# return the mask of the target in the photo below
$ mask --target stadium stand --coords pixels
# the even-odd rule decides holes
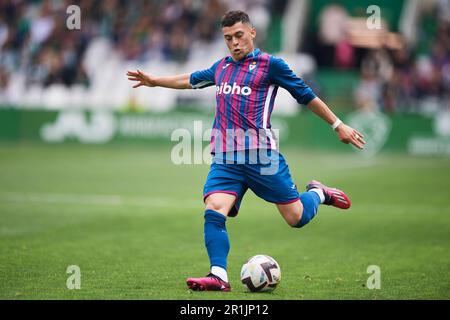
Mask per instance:
[[[336,1],[331,4],[327,1],[291,1],[253,0],[239,1],[207,0],[160,1],[84,0],[73,2],[67,1],[37,1],[5,0],[0,3],[0,105],[34,109],[99,108],[114,110],[140,110],[166,111],[181,105],[191,105],[200,108],[212,105],[211,89],[192,91],[173,91],[155,88],[151,95],[142,90],[132,90],[124,75],[127,69],[140,68],[159,75],[188,72],[209,66],[219,57],[228,54],[220,34],[220,16],[230,8],[248,11],[258,31],[257,45],[267,51],[284,57],[296,72],[335,107],[350,110],[356,108],[398,112],[432,113],[449,106],[450,34],[448,0],[423,1],[375,1],[381,8],[383,28],[378,37],[360,35],[368,17],[366,7],[374,1]],[[81,9],[81,30],[66,29],[67,7],[76,3]],[[276,112],[289,114],[296,111],[295,102],[281,89]]]

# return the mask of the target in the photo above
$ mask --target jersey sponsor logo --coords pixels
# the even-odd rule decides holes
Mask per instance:
[[[239,86],[235,81],[232,86],[226,82],[222,82],[219,86],[216,86],[216,93],[219,94],[226,94],[226,95],[230,94],[234,94],[247,96],[251,94],[252,91],[250,87],[246,86]]]

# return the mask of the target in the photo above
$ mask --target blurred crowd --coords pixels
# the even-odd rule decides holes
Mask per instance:
[[[26,73],[27,84],[38,83],[47,86],[51,84],[60,82],[68,86],[76,82],[88,85],[88,80],[81,63],[81,58],[86,47],[89,35],[84,32],[66,32],[66,7],[64,3],[26,1],[4,0],[0,2],[0,73],[5,82],[12,73],[20,71]]]
[[[268,22],[271,1],[261,0],[232,1],[214,0],[183,0],[179,1],[167,0],[104,0],[100,1],[90,0],[73,1],[69,0],[0,0],[0,89],[7,84],[9,75],[19,70],[26,73],[27,84],[36,83],[48,86],[54,83],[61,83],[70,87],[73,83],[89,85],[89,79],[82,63],[82,57],[91,40],[96,37],[104,37],[110,40],[114,48],[124,60],[142,61],[156,59],[184,62],[187,58],[194,39],[198,42],[213,42],[219,34],[221,17],[231,4],[234,8],[253,9],[256,21]],[[69,5],[78,5],[81,10],[81,28],[70,32],[65,25],[70,14],[66,11]]]
[[[432,114],[443,109],[450,109],[450,0],[436,0],[427,2],[434,5],[420,7],[416,27],[415,42],[409,42],[400,34],[389,31],[389,27],[384,20],[380,31],[367,29],[367,15],[365,11],[359,12],[359,17],[351,16],[347,10],[340,5],[332,4],[324,7],[320,14],[318,31],[308,40],[313,45],[309,49],[317,60],[319,66],[341,70],[360,70],[359,80],[354,92],[354,100],[356,107],[362,109],[383,111],[389,113],[428,113]]]
[[[413,50],[404,43],[398,48],[394,50],[385,48],[370,50],[363,59],[361,65],[361,80],[355,92],[355,99],[358,107],[366,109],[375,109],[387,112],[428,113],[432,114],[443,109],[450,109],[450,23],[440,22],[435,37],[431,43],[431,51],[424,53],[414,54]]]
[[[281,15],[288,1],[262,0],[121,0],[0,0],[0,100],[14,74],[19,72],[24,75],[26,86],[37,85],[46,88],[54,84],[61,84],[67,87],[74,85],[83,85],[88,89],[93,79],[83,63],[83,57],[94,38],[102,37],[109,40],[112,49],[124,61],[142,62],[151,61],[186,63],[193,48],[199,44],[223,43],[220,31],[220,18],[229,8],[247,10],[258,31],[257,45],[263,48],[271,18],[276,11]],[[354,35],[348,33],[348,14],[342,6],[332,4],[325,6],[318,18],[320,25],[319,30],[309,30],[314,36],[306,37],[301,49],[311,53],[319,67],[330,67],[336,70],[360,70],[360,81],[354,92],[354,101],[358,108],[381,110],[387,112],[419,112],[427,109],[431,112],[443,106],[450,107],[450,0],[434,0],[436,4],[433,13],[437,25],[426,50],[417,53],[417,48],[400,39],[396,39],[394,45],[387,45],[382,41],[377,45],[362,43],[368,39],[362,32],[367,29],[365,19],[352,19]],[[69,30],[67,26],[68,13],[67,8],[74,4],[81,8],[81,29]]]

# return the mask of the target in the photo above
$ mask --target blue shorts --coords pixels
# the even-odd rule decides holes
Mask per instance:
[[[246,156],[246,161],[239,162],[233,161],[218,161],[214,157],[204,186],[203,195],[204,202],[209,195],[216,193],[224,193],[231,194],[236,196],[236,201],[234,206],[230,211],[228,216],[233,217],[237,215],[242,200],[246,192],[249,188],[259,197],[269,202],[279,204],[286,204],[294,202],[299,199],[299,194],[296,186],[291,177],[288,166],[284,158],[280,153],[272,151],[270,158],[270,162],[266,161],[259,161],[259,156],[255,163],[248,161],[248,156]]]

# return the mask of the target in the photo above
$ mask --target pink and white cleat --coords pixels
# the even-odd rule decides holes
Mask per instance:
[[[350,200],[344,192],[340,190],[335,188],[331,188],[324,185],[318,181],[312,180],[307,184],[306,189],[308,191],[315,188],[320,189],[323,191],[325,198],[324,204],[333,206],[339,208],[344,209],[348,209],[351,205]]]
[[[206,277],[198,278],[188,278],[186,281],[188,288],[194,291],[220,291],[227,292],[231,291],[231,287],[229,283],[224,281],[220,278],[210,273]]]

